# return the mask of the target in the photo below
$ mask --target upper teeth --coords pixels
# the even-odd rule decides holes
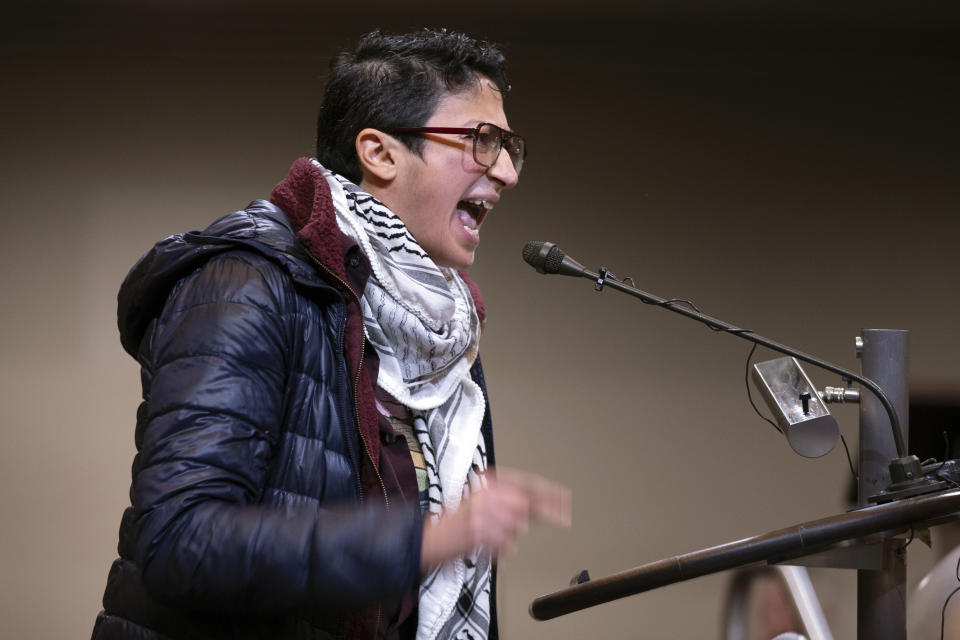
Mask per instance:
[[[468,203],[475,206],[481,207],[487,210],[491,210],[493,205],[488,202],[489,201],[478,199],[473,200],[464,200]]]

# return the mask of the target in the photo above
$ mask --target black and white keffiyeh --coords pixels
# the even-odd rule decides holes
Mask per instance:
[[[469,374],[477,355],[480,324],[469,289],[454,269],[438,267],[411,235],[402,221],[378,200],[353,183],[316,163],[329,183],[340,230],[359,244],[372,265],[372,272],[361,300],[366,336],[380,356],[378,385],[409,409],[414,418],[414,431],[424,454],[428,478],[429,517],[433,520],[457,509],[464,498],[485,485],[486,456],[481,428],[485,407],[482,391]],[[474,551],[432,570],[420,583],[417,640],[485,639],[489,631],[491,562],[490,554]]]

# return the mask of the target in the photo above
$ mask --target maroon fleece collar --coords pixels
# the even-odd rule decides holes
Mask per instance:
[[[344,254],[340,239],[340,234],[329,186],[321,171],[310,158],[303,157],[294,161],[286,178],[275,186],[269,199],[284,212],[291,222],[299,241],[315,258],[342,280],[347,282],[344,264]],[[469,278],[465,271],[459,270],[459,274],[471,291],[480,321],[485,322],[485,306],[479,286]]]

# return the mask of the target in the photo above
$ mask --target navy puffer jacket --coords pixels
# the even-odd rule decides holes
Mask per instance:
[[[122,343],[142,365],[143,401],[138,412],[131,503],[120,526],[119,557],[112,566],[93,638],[342,638],[351,607],[397,596],[417,581],[422,521],[414,504],[361,506],[360,471],[365,446],[358,427],[354,382],[343,357],[346,303],[339,289],[321,277],[315,262],[301,247],[286,215],[270,202],[258,201],[203,230],[167,238],[141,259],[128,276],[119,296]]]

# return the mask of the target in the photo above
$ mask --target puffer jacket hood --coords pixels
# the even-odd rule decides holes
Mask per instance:
[[[214,255],[241,247],[246,247],[268,257],[283,267],[298,284],[313,288],[330,288],[319,277],[306,252],[295,239],[294,230],[287,216],[273,203],[257,199],[244,210],[237,211],[218,220],[202,231],[191,231],[171,236],[158,243],[135,264],[126,277],[118,293],[118,326],[123,347],[131,355],[136,357],[138,347],[150,320],[158,316],[172,287],[181,279],[208,261]]]

